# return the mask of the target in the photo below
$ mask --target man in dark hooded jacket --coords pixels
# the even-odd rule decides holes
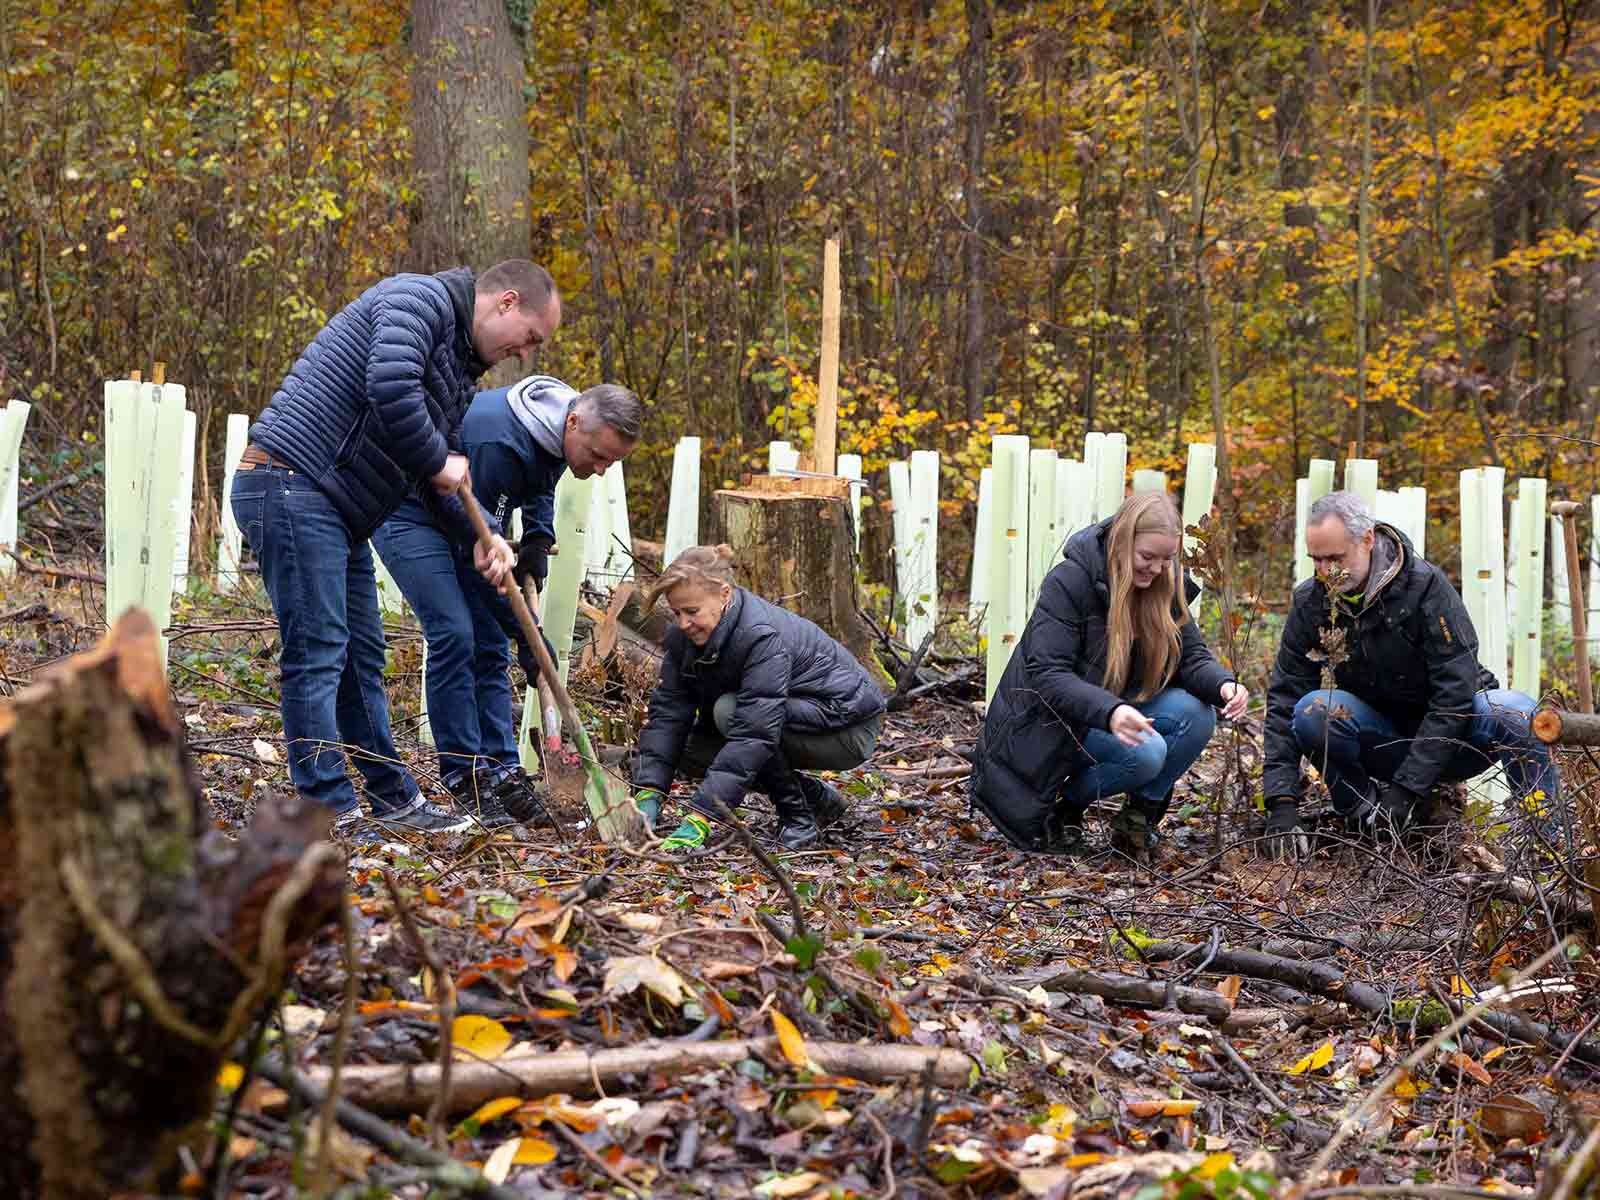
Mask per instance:
[[[1299,856],[1309,847],[1298,811],[1302,754],[1322,773],[1336,811],[1358,832],[1393,837],[1413,820],[1420,800],[1439,783],[1472,778],[1500,761],[1517,804],[1539,813],[1557,810],[1559,781],[1548,750],[1529,730],[1534,701],[1520,692],[1500,688],[1494,674],[1479,664],[1475,631],[1460,596],[1440,568],[1419,557],[1401,531],[1381,522],[1353,492],[1334,492],[1315,501],[1308,515],[1306,541],[1317,575],[1296,588],[1272,674],[1266,723],[1264,788],[1268,810],[1266,850],[1274,857]],[[1322,678],[1325,667],[1332,672],[1332,687]]]
[[[561,300],[547,271],[529,262],[511,259],[478,276],[465,267],[430,275],[402,274],[380,281],[335,315],[309,345],[253,426],[232,490],[233,512],[257,559],[280,626],[281,705],[291,778],[299,791],[331,809],[342,832],[360,816],[359,802],[343,765],[347,749],[362,773],[375,820],[425,833],[463,829],[471,822],[428,803],[400,762],[393,743],[382,676],[385,650],[368,536],[419,485],[439,495],[454,494],[468,473],[457,431],[479,375],[504,358],[522,358],[550,337],[560,323]],[[498,537],[491,550],[475,554],[477,568],[494,584],[509,576],[515,555]]]

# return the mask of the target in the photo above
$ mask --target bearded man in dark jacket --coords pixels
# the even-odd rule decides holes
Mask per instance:
[[[298,790],[334,812],[337,831],[346,832],[360,815],[359,801],[343,765],[347,749],[363,776],[375,820],[427,833],[465,829],[471,821],[430,804],[397,758],[382,677],[385,651],[371,551],[366,539],[415,487],[441,497],[457,491],[469,467],[456,434],[479,376],[499,360],[524,357],[554,334],[561,317],[560,298],[547,271],[527,261],[509,260],[478,276],[466,267],[431,275],[403,274],[381,280],[334,316],[309,345],[253,426],[230,496],[235,518],[256,557],[280,627],[281,704],[291,778]],[[495,586],[509,576],[516,555],[498,535],[489,550],[475,551],[475,566]]]
[[[1300,856],[1309,848],[1298,810],[1303,755],[1321,772],[1335,809],[1354,830],[1376,837],[1395,836],[1416,817],[1420,800],[1438,783],[1473,778],[1499,761],[1520,807],[1557,812],[1559,780],[1547,749],[1528,728],[1535,701],[1520,692],[1500,688],[1496,676],[1479,663],[1476,633],[1459,594],[1439,568],[1419,557],[1403,533],[1377,518],[1354,492],[1334,492],[1315,501],[1308,515],[1306,541],[1317,575],[1296,588],[1271,678],[1266,729],[1264,789],[1268,810],[1266,850],[1274,857]],[[1332,669],[1333,687],[1323,684],[1324,663]]]

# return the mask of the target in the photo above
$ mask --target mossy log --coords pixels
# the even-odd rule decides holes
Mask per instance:
[[[854,527],[847,490],[831,495],[809,490],[782,491],[766,477],[750,482],[765,486],[716,491],[713,500],[713,522],[718,537],[733,549],[741,583],[757,594],[811,620],[848,649],[886,691],[894,682],[877,657],[873,635],[859,609]]]
[[[136,609],[123,616],[99,646],[59,665],[0,707],[0,1146],[0,1195],[63,1200],[171,1190],[180,1145],[203,1148],[217,1073],[232,1042],[279,987],[285,963],[337,908],[344,882],[343,856],[325,841],[327,817],[309,806],[259,802],[253,826],[236,842],[213,830],[182,742],[183,727],[166,684],[154,625]]]

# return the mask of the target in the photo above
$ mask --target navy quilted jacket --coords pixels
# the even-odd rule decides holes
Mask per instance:
[[[475,297],[474,273],[465,267],[432,275],[400,274],[380,281],[334,316],[306,349],[249,432],[251,442],[312,477],[345,519],[353,542],[367,538],[415,486],[441,470],[449,449],[461,449],[455,435],[479,377],[487,368],[470,341]]]

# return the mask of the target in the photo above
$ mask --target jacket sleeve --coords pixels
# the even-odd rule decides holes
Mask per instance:
[[[733,722],[727,733],[727,739],[710,765],[696,797],[715,798],[734,810],[742,803],[757,774],[766,766],[779,744],[785,721],[787,696],[792,672],[791,657],[776,629],[766,629],[749,644],[737,694]],[[702,808],[714,813],[714,806],[707,804]]]
[[[1411,742],[1409,753],[1394,775],[1394,781],[1416,793],[1425,794],[1436,784],[1444,768],[1469,735],[1479,674],[1475,633],[1458,593],[1440,578],[1436,576],[1418,608],[1423,623],[1421,651],[1428,682],[1428,709]]]
[[[696,698],[684,682],[680,668],[677,634],[669,635],[657,682],[651,694],[645,723],[638,736],[638,756],[632,782],[636,790],[653,789],[664,794],[669,790],[684,748],[696,720],[698,709]]]
[[[542,535],[554,543],[556,539],[554,520],[554,491],[533,495],[522,507],[524,538],[533,533]]]
[[[1180,687],[1207,703],[1218,706],[1225,703],[1220,691],[1222,685],[1235,680],[1234,674],[1221,664],[1205,641],[1194,621],[1188,620],[1180,628],[1180,656],[1175,678]]]
[[[1115,694],[1078,674],[1075,665],[1081,656],[1088,614],[1083,609],[1078,597],[1093,596],[1093,584],[1079,565],[1070,561],[1050,572],[1024,634],[1026,677],[1039,693],[1039,700],[1063,721],[1098,729],[1108,729],[1111,714],[1123,701]]]
[[[372,335],[366,368],[367,391],[381,429],[380,446],[404,471],[418,480],[427,480],[443,468],[447,453],[446,432],[437,426],[429,410],[422,381],[431,349],[449,330],[441,333],[434,299],[421,288],[381,288],[372,296]]]
[[[1317,644],[1317,632],[1310,614],[1309,602],[1314,582],[1307,582],[1303,593],[1297,589],[1287,618],[1269,683],[1264,748],[1263,794],[1268,798],[1300,795],[1300,750],[1292,728],[1294,710],[1301,698],[1321,685],[1321,669],[1308,655]]]

